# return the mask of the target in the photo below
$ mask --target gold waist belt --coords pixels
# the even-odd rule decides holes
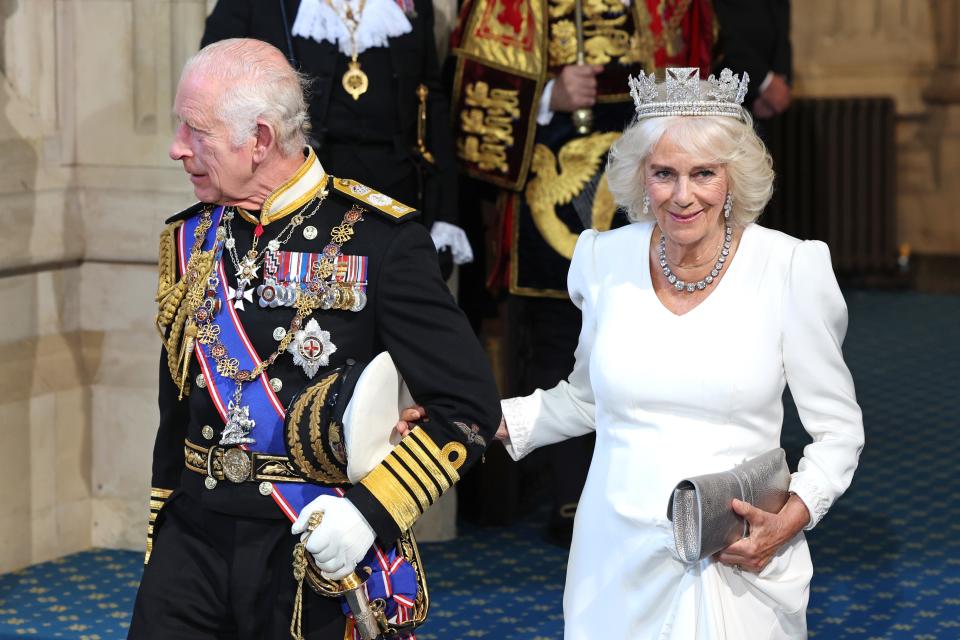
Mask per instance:
[[[184,446],[185,466],[188,470],[208,476],[207,486],[216,484],[210,480],[228,480],[233,483],[254,482],[305,482],[305,479],[298,475],[287,456],[247,451],[238,447],[225,447],[217,445],[209,448],[198,445],[187,439]]]

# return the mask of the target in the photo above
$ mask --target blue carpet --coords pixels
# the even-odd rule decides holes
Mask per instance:
[[[846,293],[851,320],[845,349],[865,416],[868,442],[853,486],[810,537],[815,569],[809,614],[810,637],[825,640],[947,640],[960,638],[960,506],[952,484],[960,452],[960,297],[857,291]],[[465,526],[457,542],[421,545],[431,585],[431,619],[418,635],[421,640],[452,640],[464,638],[551,640],[562,637],[561,599],[566,552],[540,543],[540,518],[532,518],[511,527],[487,529]],[[125,637],[142,558],[140,552],[88,551],[0,577],[0,639],[24,637],[102,640]],[[789,401],[783,443],[793,461],[799,456],[806,438]]]

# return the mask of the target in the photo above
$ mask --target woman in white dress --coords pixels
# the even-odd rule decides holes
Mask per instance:
[[[851,481],[863,443],[862,417],[840,348],[847,326],[846,306],[831,268],[828,247],[819,241],[801,241],[754,223],[772,194],[772,161],[740,105],[746,85],[725,73],[702,93],[694,70],[669,69],[670,94],[650,77],[630,81],[639,116],[611,150],[607,173],[610,190],[636,223],[609,232],[584,231],[577,244],[568,276],[569,294],[583,316],[575,367],[568,379],[551,389],[503,401],[504,421],[498,435],[516,460],[548,444],[596,431],[596,448],[576,516],[564,597],[566,639],[768,640],[804,638],[812,564],[803,531],[814,527]],[[674,486],[684,478],[721,471],[779,446],[783,416],[782,393],[788,383],[811,441],[790,481],[790,498],[778,514],[768,513],[736,500],[731,507],[748,521],[750,535],[700,563],[688,564],[679,561],[666,508]]]
[[[832,270],[828,248],[821,242],[801,241],[754,223],[772,194],[771,159],[727,82],[703,87],[715,90],[713,99],[701,98],[700,87],[681,86],[690,71],[667,70],[674,86],[667,106],[662,85],[653,88],[652,76],[631,82],[639,118],[612,148],[607,173],[611,193],[636,223],[610,232],[585,231],[578,241],[568,277],[570,297],[583,313],[582,329],[573,373],[555,388],[503,401],[508,450],[516,460],[542,446],[596,430],[596,449],[576,517],[564,598],[566,639],[770,639],[806,637],[806,610],[813,567],[803,531],[813,528],[850,483],[863,443],[862,417],[840,348],[847,326],[846,307]],[[779,513],[771,514],[735,500],[732,508],[749,522],[750,535],[708,559],[691,565],[678,560],[666,507],[673,488],[683,478],[720,471],[779,446],[783,415],[781,395],[788,383],[811,441],[791,479],[789,500]]]

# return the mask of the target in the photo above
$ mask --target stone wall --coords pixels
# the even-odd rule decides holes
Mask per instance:
[[[196,47],[211,0],[0,0],[0,384],[0,423],[7,447],[0,477],[0,572],[93,546],[143,548],[150,454],[157,416],[155,402],[159,342],[152,326],[156,239],[163,217],[192,202],[189,186],[166,152],[171,132],[170,107],[180,65]],[[960,181],[950,180],[960,159],[957,29],[959,0],[794,0],[794,36],[798,96],[892,94],[898,105],[900,235],[918,253],[960,256],[960,222],[947,203],[960,201]]]
[[[151,447],[157,419],[156,394],[159,342],[152,326],[156,242],[163,218],[193,201],[181,170],[165,156],[171,130],[170,106],[179,68],[199,41],[207,0],[0,0],[0,337],[1,423],[8,442],[7,461],[0,469],[0,572],[94,546],[143,548]]]
[[[952,178],[960,161],[960,49],[960,3],[956,0],[862,0],[839,2],[832,0],[794,0],[792,32],[796,78],[795,91],[798,96],[826,97],[859,96],[892,96],[897,107],[897,190],[898,238],[920,256],[960,256],[960,218],[953,209],[960,192],[960,185]]]

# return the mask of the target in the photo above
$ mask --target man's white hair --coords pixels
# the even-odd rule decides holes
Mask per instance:
[[[208,45],[188,59],[181,74],[181,80],[191,73],[201,73],[205,76],[223,81],[224,87],[214,106],[216,116],[228,127],[232,144],[237,147],[256,132],[258,118],[270,125],[275,132],[277,145],[284,157],[300,152],[306,144],[310,126],[305,96],[308,80],[291,67],[280,51],[271,45],[258,40],[237,38],[225,40]]]

